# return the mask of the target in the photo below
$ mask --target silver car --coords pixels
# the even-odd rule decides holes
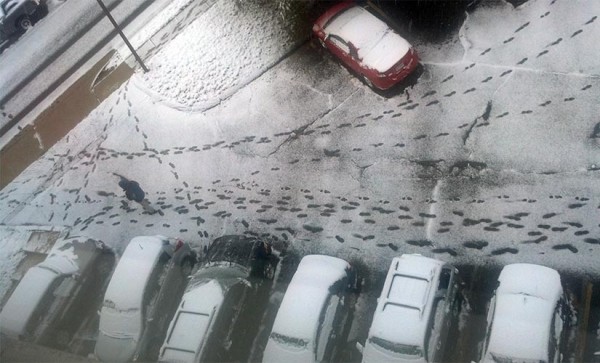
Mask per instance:
[[[505,266],[498,279],[499,284],[489,306],[486,334],[481,362],[557,362],[561,360],[560,347],[564,340],[565,327],[570,323],[570,315],[566,298],[563,290],[559,273],[551,268],[532,264],[520,263]]]
[[[177,362],[236,361],[246,358],[248,353],[244,348],[250,346],[259,326],[261,308],[266,307],[274,271],[279,260],[272,252],[271,245],[261,239],[245,236],[232,235],[218,238],[209,247],[206,258],[202,265],[192,277],[177,311],[170,324],[167,335],[160,352],[159,361]],[[237,323],[244,326],[236,328]]]
[[[347,261],[334,257],[322,255],[308,255],[302,259],[287,289],[276,316],[263,356],[263,362],[299,362],[312,362],[335,361],[340,346],[344,341],[351,323],[351,317],[355,300],[350,292],[357,286],[357,277],[355,271]]]
[[[456,269],[448,263],[419,255],[405,254],[392,260],[374,315],[363,352],[363,363],[388,362],[439,362],[443,360],[447,336],[452,326],[456,326],[460,305],[459,280]]]
[[[155,360],[158,353],[158,347],[164,336],[166,326],[175,309],[196,259],[196,255],[185,243],[161,236],[140,236],[132,239],[125,250],[112,276],[104,297],[103,304],[100,314],[99,332],[95,348],[96,358],[108,362],[125,362],[133,360]]]

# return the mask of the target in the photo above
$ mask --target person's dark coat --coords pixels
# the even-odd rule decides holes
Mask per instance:
[[[125,191],[127,199],[142,203],[140,202],[144,201],[145,193],[137,182],[132,180],[127,180],[123,179],[119,182],[119,186]]]

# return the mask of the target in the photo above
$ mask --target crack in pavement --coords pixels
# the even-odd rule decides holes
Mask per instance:
[[[492,107],[492,100],[489,100],[487,104],[486,108],[484,112],[481,116],[479,116],[474,120],[466,131],[462,138],[463,142],[463,146],[466,146],[466,144],[471,134],[473,129],[479,120],[482,119],[486,122],[488,120],[491,113]]]
[[[333,95],[330,93],[326,93],[314,87],[307,83],[303,82],[299,82],[299,81],[295,79],[292,79],[288,82],[292,82],[298,85],[305,87],[314,92],[327,97],[328,99],[328,106],[329,108],[333,108]]]
[[[353,92],[335,107],[334,108],[330,108],[317,116],[311,121],[306,124],[291,131],[289,136],[282,142],[271,152],[266,156],[269,157],[273,155],[273,154],[277,153],[284,144],[289,143],[299,138],[304,132],[308,128],[314,124],[318,121],[322,119],[332,112],[336,110],[344,104],[349,99],[357,93],[361,89],[358,89]]]
[[[363,185],[364,178],[364,174],[365,170],[374,165],[375,165],[375,163],[367,164],[369,165],[360,166],[354,159],[350,158],[349,160],[354,166],[354,167],[358,169],[358,177],[355,176],[353,172],[349,171],[348,174],[353,180],[357,182],[359,186],[356,190],[359,191],[363,190],[361,191],[367,190],[371,192],[372,193],[374,193],[374,190],[372,189],[367,185],[367,186]]]
[[[355,160],[351,159],[350,160],[355,166],[355,167],[359,169],[359,178],[361,178],[361,180],[364,176],[364,173],[366,169],[376,164],[373,163],[362,166],[358,165],[358,164]]]

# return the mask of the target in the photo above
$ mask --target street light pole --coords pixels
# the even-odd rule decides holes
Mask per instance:
[[[97,0],[98,3],[107,17],[111,22],[122,38],[123,40],[130,50],[139,64],[140,64],[144,72],[148,72],[149,71],[135,50],[126,37],[122,31],[119,26],[111,15],[109,11],[103,3],[102,0]]]

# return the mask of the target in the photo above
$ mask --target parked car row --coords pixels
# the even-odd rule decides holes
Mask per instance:
[[[374,316],[365,346],[359,346],[363,353],[362,362],[438,362],[443,361],[451,325],[456,322],[461,306],[460,282],[457,269],[443,262],[417,255],[403,255],[393,259]],[[499,275],[497,288],[489,304],[485,338],[480,357],[481,363],[526,362],[558,362],[562,360],[560,348],[565,346],[567,339],[564,328],[571,323],[571,315],[558,272],[547,267],[531,264],[519,263],[505,266]]]
[[[242,236],[223,236],[213,241],[199,265],[196,254],[185,242],[160,236],[134,237],[126,247],[108,283],[102,303],[94,355],[100,360],[114,362],[158,360],[168,362],[195,362],[231,360],[233,350],[245,340],[249,346],[257,334],[261,316],[267,306],[278,261],[270,244],[256,237]],[[364,362],[439,362],[444,360],[450,336],[458,334],[458,320],[463,298],[458,270],[447,262],[412,254],[405,254],[392,259],[364,345],[357,344]],[[281,300],[262,355],[263,362],[314,362],[337,361],[341,348],[346,348],[359,286],[359,276],[351,264],[339,258],[322,255],[308,255],[301,260]],[[498,285],[489,304],[485,336],[480,355],[480,362],[559,362],[565,338],[564,329],[570,322],[570,312],[558,272],[547,267],[530,264],[512,264],[504,267],[498,279]],[[0,313],[0,327],[3,335],[52,346],[56,336],[75,334],[78,306],[99,286],[92,273],[100,256],[112,251],[98,241],[78,238],[58,243],[45,260],[27,272]],[[71,328],[60,332],[56,327]],[[248,359],[242,355],[234,360]]]

